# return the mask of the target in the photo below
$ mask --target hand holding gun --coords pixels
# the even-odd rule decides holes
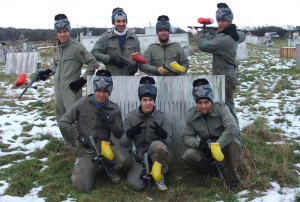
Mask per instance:
[[[133,62],[129,60],[124,56],[120,56],[120,57],[124,63],[126,63],[129,67],[130,65],[131,71],[132,76],[134,74],[139,70],[145,73],[150,76],[152,75],[151,73],[147,71],[143,68],[138,64],[146,64],[147,62],[146,58],[142,57],[137,51],[136,53],[132,53],[131,55],[134,60],[134,62]]]
[[[150,195],[152,198],[152,193],[151,178],[152,178],[150,174],[150,169],[148,153],[145,153],[143,158],[139,157],[136,156],[136,146],[133,139],[132,141],[131,139],[131,147],[130,149],[131,151],[134,155],[135,159],[137,163],[142,163],[144,168],[145,172],[141,177],[141,179],[144,179],[148,181],[148,183]]]
[[[99,149],[94,139],[93,135],[89,136],[89,138],[92,144],[93,148],[95,151],[97,155],[96,157],[92,158],[93,163],[95,161],[101,161],[102,164],[105,169],[108,176],[109,178],[110,176],[110,174],[106,166],[106,165],[103,160],[104,156],[100,153]]]
[[[202,139],[201,138],[197,133],[196,138],[200,141],[199,148],[200,150],[204,152],[207,157],[208,158],[212,160],[212,162],[215,162],[217,169],[221,179],[223,180],[224,178],[221,171],[220,167],[221,163],[222,160],[223,162],[224,156],[221,150],[219,143],[211,143],[209,144],[210,141],[206,141]]]
[[[195,28],[196,30],[200,28],[204,30],[204,32],[207,32],[207,30],[217,30],[220,28],[216,27],[206,27],[206,25],[213,24],[214,22],[215,21],[211,18],[204,18],[200,17],[199,19],[198,17],[198,23],[203,24],[203,26],[202,27],[198,26],[189,26],[187,27],[192,29]],[[198,32],[191,31],[193,35],[197,34]]]

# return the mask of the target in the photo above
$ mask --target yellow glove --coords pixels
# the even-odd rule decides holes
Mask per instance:
[[[162,75],[166,75],[170,72],[162,66],[160,67],[158,67],[158,72]]]
[[[153,179],[158,182],[161,181],[162,175],[161,173],[162,165],[156,161],[155,161],[153,165],[152,169],[150,173],[151,176],[152,174]]]
[[[103,156],[109,160],[110,160],[114,159],[114,155],[111,149],[110,144],[109,142],[102,141],[101,146],[101,153]]]
[[[175,61],[171,63],[170,62],[170,66],[178,73],[184,73],[186,71],[185,67],[184,67],[180,65]]]
[[[218,161],[223,161],[224,157],[223,152],[222,154],[221,148],[219,144],[220,143],[211,143],[211,152],[214,158]]]

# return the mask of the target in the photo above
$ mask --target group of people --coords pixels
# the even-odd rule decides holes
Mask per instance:
[[[144,171],[142,164],[136,161],[136,157],[142,157],[146,152],[151,163],[158,162],[161,167],[162,178],[155,182],[161,191],[168,188],[164,182],[164,175],[168,170],[168,156],[173,137],[170,123],[166,115],[156,108],[157,88],[154,78],[149,76],[141,77],[138,89],[139,107],[128,114],[123,122],[119,107],[108,98],[114,88],[112,77],[121,75],[128,76],[133,75],[137,72],[129,68],[119,56],[124,56],[129,59],[131,54],[136,52],[140,53],[140,44],[137,36],[126,28],[128,20],[125,11],[121,8],[115,8],[112,12],[112,23],[115,27],[101,36],[90,53],[84,46],[70,37],[71,30],[70,23],[66,15],[60,14],[55,16],[54,30],[56,31],[59,41],[55,46],[53,58],[54,67],[40,72],[40,80],[46,80],[50,74],[54,74],[55,106],[57,122],[65,142],[67,151],[77,146],[76,141],[79,140],[78,151],[79,157],[76,162],[71,179],[75,189],[84,192],[91,191],[100,161],[90,161],[96,154],[89,142],[89,138],[92,134],[99,149],[102,141],[110,142],[114,158],[110,160],[105,158],[104,162],[107,166],[113,183],[120,182],[120,172],[127,172],[126,182],[138,190],[145,188],[145,182],[141,177]],[[185,128],[182,132],[182,142],[188,148],[182,157],[185,163],[197,172],[217,175],[217,164],[213,157],[210,146],[207,142],[218,143],[224,157],[223,164],[226,176],[225,181],[230,190],[234,190],[240,181],[239,172],[242,156],[242,142],[240,136],[238,122],[233,101],[237,78],[237,65],[235,60],[238,43],[242,42],[245,38],[244,34],[236,30],[236,26],[232,24],[233,14],[230,8],[224,3],[218,3],[216,15],[219,29],[216,38],[211,41],[205,40],[205,32],[200,37],[196,29],[191,30],[200,50],[213,54],[212,70],[214,75],[225,75],[226,81],[225,86],[226,102],[214,102],[212,89],[207,79],[198,79],[193,81],[192,92],[196,106],[189,110]],[[147,60],[147,64],[142,64],[143,68],[155,76],[168,76],[173,75],[162,65],[176,61],[188,71],[189,67],[189,62],[180,44],[169,39],[170,27],[169,17],[163,14],[157,18],[156,29],[158,40],[149,46],[143,55]],[[105,65],[105,70],[98,70],[94,76],[93,85],[94,93],[82,98],[82,87],[86,84],[87,75],[93,75],[99,67],[98,61]],[[120,141],[122,147],[126,148],[131,146],[133,141],[136,147],[136,153],[114,146],[111,140],[111,134]],[[84,74],[80,77],[83,64],[87,64],[87,68]]]

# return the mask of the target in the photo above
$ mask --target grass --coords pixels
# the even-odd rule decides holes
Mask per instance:
[[[294,101],[286,101],[287,96],[292,97],[299,97],[298,86],[294,81],[300,79],[300,71],[293,66],[287,69],[276,69],[271,67],[278,65],[288,65],[291,60],[287,59],[271,60],[264,60],[264,53],[267,49],[247,44],[249,51],[249,61],[239,61],[239,77],[236,95],[240,97],[238,113],[248,113],[251,124],[244,128],[241,136],[244,144],[243,153],[243,159],[240,173],[243,180],[238,186],[237,192],[249,189],[250,193],[243,196],[248,198],[248,201],[264,195],[263,192],[271,188],[270,182],[277,182],[282,187],[299,187],[299,175],[295,172],[300,170],[294,165],[300,162],[300,155],[296,155],[292,152],[300,149],[300,145],[293,141],[298,139],[285,137],[285,128],[280,126],[292,126],[286,114],[300,115],[299,99]],[[93,188],[89,193],[82,193],[74,190],[71,180],[74,164],[77,155],[76,151],[66,153],[63,140],[56,137],[49,131],[32,135],[32,126],[45,127],[45,123],[35,122],[51,117],[50,120],[55,121],[54,102],[53,95],[46,95],[51,98],[50,102],[42,100],[30,102],[25,106],[18,106],[12,97],[6,96],[6,88],[0,87],[1,106],[8,106],[17,110],[21,108],[23,113],[33,112],[38,114],[34,121],[26,120],[20,122],[21,130],[4,143],[5,131],[1,129],[0,152],[20,152],[15,154],[0,156],[0,166],[12,164],[11,166],[0,170],[0,180],[6,180],[10,185],[3,195],[7,194],[13,196],[25,196],[33,187],[44,186],[39,193],[39,197],[45,197],[47,201],[62,201],[68,198],[74,198],[79,201],[148,201],[149,191],[148,186],[142,192],[136,192],[126,184],[124,174],[120,184],[112,184],[105,174],[103,168],[99,166]],[[171,163],[169,171],[165,176],[166,183],[168,187],[167,192],[161,192],[153,183],[153,200],[159,201],[239,201],[235,193],[231,193],[219,177],[213,178],[206,174],[196,173],[183,163]],[[211,73],[211,64],[203,61],[210,60],[212,55],[200,52],[196,52],[190,65],[191,74],[207,75]],[[34,141],[48,140],[48,144],[42,149],[36,149],[31,153],[22,154],[27,149],[20,147],[10,149],[10,143],[15,144],[19,137],[22,137],[25,145]],[[44,68],[49,68],[51,65],[52,49],[42,49],[41,54]],[[276,115],[273,111],[273,106],[263,106],[258,104],[271,100],[278,96],[283,100],[278,103]],[[285,46],[286,41],[276,39],[274,48],[268,48],[269,53],[278,54],[278,48]],[[7,85],[13,84],[17,76],[7,76],[0,72],[0,79]],[[53,87],[53,81],[43,84],[44,88]],[[7,116],[8,113],[0,108],[0,116]],[[44,96],[42,90],[38,90],[39,96]],[[274,115],[278,117],[271,120],[266,119]],[[196,44],[191,41],[191,47],[196,48]],[[43,158],[48,158],[45,162],[39,161]],[[10,124],[6,121],[1,127]],[[299,195],[296,200],[300,201]]]

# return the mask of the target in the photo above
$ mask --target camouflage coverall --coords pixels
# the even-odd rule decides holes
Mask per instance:
[[[82,77],[86,80],[88,75],[93,75],[96,69],[98,69],[99,65],[95,58],[92,56],[80,42],[70,39],[69,41],[62,45],[59,43],[55,45],[53,59],[55,72],[54,79],[55,103],[56,119],[58,123],[60,119],[65,113],[68,109],[82,97],[82,90],[77,91],[76,93],[70,89],[69,84],[80,79],[81,72],[83,64],[87,64],[88,66],[85,72]],[[65,140],[65,135],[63,132],[62,134]]]
[[[92,99],[93,93],[85,98],[80,100],[69,109],[59,122],[59,127],[66,135],[66,141],[69,143],[75,142],[75,140],[79,134],[83,134],[87,136],[93,135],[96,143],[101,152],[101,142],[106,141],[112,143],[110,139],[112,133],[118,140],[124,131],[121,114],[119,107],[115,104],[109,101],[107,105],[100,109],[109,114],[115,116],[115,124],[109,125],[101,120],[96,114],[97,109]],[[76,190],[84,192],[91,190],[93,184],[97,169],[100,163],[99,161],[93,162],[90,160],[97,155],[92,149],[86,149],[79,145],[79,162],[75,167],[71,179]],[[109,171],[115,173],[119,173],[127,170],[131,166],[132,162],[129,155],[125,150],[112,146],[111,147],[114,154],[114,160],[109,160],[104,158],[104,161],[107,166]],[[78,132],[72,125],[76,120],[78,124]]]
[[[107,70],[111,72],[112,76],[129,75],[130,75],[130,68],[126,64],[121,68],[118,67],[111,63],[109,63],[110,56],[112,55],[121,56],[125,56],[128,60],[133,61],[131,54],[136,52],[140,53],[140,45],[139,41],[137,37],[133,32],[127,30],[127,34],[126,38],[123,52],[121,52],[121,50],[118,37],[115,35],[113,28],[111,32],[105,32],[99,39],[95,44],[91,52],[91,53],[99,62],[103,62]]]
[[[207,116],[207,121],[196,107],[189,109],[186,125],[182,133],[182,140],[184,145],[188,148],[182,157],[186,164],[190,166],[194,170],[200,173],[212,173],[215,168],[215,166],[199,148],[200,141],[196,137],[197,133],[205,142],[209,139],[213,142],[219,143],[224,157],[223,164],[225,168],[225,180],[227,184],[235,184],[241,181],[239,173],[242,157],[242,148],[243,146],[238,132],[236,123],[227,105],[223,102],[216,102],[212,104],[212,111]]]
[[[158,67],[160,67],[164,64],[169,65],[173,62],[175,61],[179,64],[185,67],[186,71],[189,69],[189,61],[183,49],[179,43],[175,42],[174,42],[170,40],[168,44],[161,44],[158,40],[157,42],[150,45],[145,52],[143,56],[147,59],[147,64],[142,64],[141,67],[142,67],[146,70],[154,75],[159,76]],[[168,76],[172,76],[173,74],[168,72]]]
[[[234,100],[234,92],[236,88],[237,80],[237,69],[238,67],[236,61],[237,45],[245,41],[246,35],[242,32],[236,32],[239,36],[239,40],[237,41],[227,34],[223,33],[219,33],[214,39],[210,41],[203,38],[198,35],[195,35],[194,38],[196,41],[198,49],[204,52],[213,54],[212,67],[213,75],[225,75],[225,103],[229,108],[235,119],[238,125],[238,120],[235,109]]]
[[[127,137],[126,132],[123,133],[121,139],[121,146],[126,148],[130,146],[130,141],[134,140],[136,147],[137,157],[143,157],[144,153],[148,152],[148,154],[153,164],[156,161],[162,164],[162,174],[165,174],[168,170],[168,147],[170,147],[172,140],[172,136],[170,123],[164,113],[158,110],[154,110],[154,112],[150,114],[141,113],[140,109],[136,109],[127,115],[124,123],[124,127],[125,131],[126,131],[136,125],[142,121],[145,122],[140,126],[142,127],[146,126],[147,128],[142,130],[140,134],[136,135],[131,139]],[[139,178],[143,173],[143,166],[141,163],[137,163],[132,152],[130,153],[133,163],[128,172],[126,181],[131,185],[137,190],[142,190],[145,186],[144,180]],[[162,139],[156,135],[154,130],[149,127],[154,126],[153,121],[155,121],[166,131],[168,135],[166,139]]]

